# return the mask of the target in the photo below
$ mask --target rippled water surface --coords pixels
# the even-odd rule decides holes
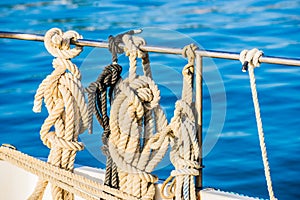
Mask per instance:
[[[201,48],[235,52],[256,47],[263,50],[266,55],[299,58],[300,36],[300,2],[291,0],[273,1],[235,1],[231,0],[227,1],[170,1],[88,1],[84,0],[44,1],[24,1],[13,0],[0,2],[0,30],[43,34],[52,27],[58,27],[64,30],[74,29],[88,39],[106,40],[110,33],[114,35],[130,29],[144,28],[142,35],[150,45],[181,47],[192,42],[197,43]],[[238,61],[218,59],[204,59],[204,97],[203,101],[204,113],[204,187],[213,187],[257,197],[268,198],[262,163],[248,78],[247,74],[241,72],[241,67]],[[299,121],[300,101],[300,68],[279,65],[263,64],[256,70],[257,84],[267,147],[275,194],[280,199],[300,199],[300,172],[299,168],[300,160],[300,125]],[[47,157],[49,151],[39,139],[39,129],[48,112],[44,109],[40,115],[32,112],[34,94],[39,84],[52,70],[52,58],[40,42],[35,42],[0,39],[0,124],[1,128],[0,143],[11,143],[20,150],[36,157]],[[161,103],[169,119],[173,116],[174,102],[180,97],[181,83],[180,71],[187,62],[181,56],[150,53],[154,78],[159,85],[162,96]],[[96,78],[106,64],[110,64],[110,56],[107,50],[86,47],[82,54],[73,60],[81,69],[85,86]],[[99,150],[101,128],[97,128],[94,135],[83,134],[80,138],[86,145],[86,149],[78,153],[76,164],[103,167],[104,157]],[[172,168],[166,158],[155,172],[164,179]],[[128,59],[122,54],[119,59],[124,69],[123,76],[126,76],[128,68]]]

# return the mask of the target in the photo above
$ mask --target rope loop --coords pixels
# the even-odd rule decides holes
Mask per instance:
[[[75,40],[82,39],[81,35],[74,31],[68,31],[64,33],[59,29],[57,28],[51,28],[45,35],[44,40],[44,44],[49,53],[53,56],[59,58],[65,59],[69,59],[73,58],[77,56],[82,52],[83,48],[82,46],[75,46],[75,48],[70,48],[70,40]]]
[[[124,34],[122,38],[123,40],[124,45],[125,43],[124,51],[125,51],[127,56],[129,56],[129,54],[133,52],[140,51],[140,46],[146,45],[146,41],[141,37],[125,34],[125,36]],[[139,55],[141,55],[140,53]]]
[[[152,75],[150,67],[150,62],[148,52],[145,52],[140,49],[141,46],[146,45],[146,41],[142,38],[137,36],[128,35],[124,35],[123,38],[124,45],[124,50],[126,54],[129,58],[130,63],[129,74],[129,80],[131,80],[131,81],[137,77],[136,71],[137,65],[137,58],[141,58],[142,60],[142,64],[144,75],[150,77],[152,80]]]
[[[114,96],[111,107],[110,119],[109,123],[111,132],[108,143],[110,155],[118,168],[120,180],[120,190],[128,192],[138,198],[149,199],[153,199],[155,192],[154,184],[157,180],[157,177],[151,174],[155,167],[161,160],[168,149],[169,139],[169,129],[166,117],[162,109],[159,105],[160,97],[160,92],[157,86],[152,79],[149,57],[148,53],[140,50],[141,46],[146,44],[145,39],[133,35],[125,34],[122,38],[124,45],[124,50],[129,59],[129,77],[119,82],[115,89],[117,91]],[[138,58],[142,58],[142,64],[144,75],[137,75],[136,71]]]
[[[174,115],[170,122],[170,126],[174,135],[173,143],[171,143],[171,147],[170,157],[171,161],[175,167],[170,176],[164,183],[161,189],[161,193],[163,197],[171,198],[176,197],[176,199],[192,200],[196,198],[196,194],[194,180],[194,176],[199,175],[199,169],[201,168],[198,161],[199,155],[199,147],[196,135],[195,119],[192,106],[193,80],[194,68],[194,64],[197,46],[191,44],[184,47],[182,55],[188,58],[188,63],[184,67],[182,71],[183,77],[183,87],[181,100],[178,100],[175,105]],[[171,181],[170,188],[166,186],[170,180]],[[165,195],[165,190],[167,190],[168,195]]]
[[[263,51],[261,51],[256,48],[253,49],[249,50],[243,50],[240,54],[240,60],[243,65],[242,67],[242,71],[245,72],[248,70],[248,65],[253,68],[261,66],[259,60],[262,55],[263,57]]]
[[[124,52],[124,49],[119,46],[123,41],[122,39],[124,35],[131,35],[140,33],[143,31],[140,29],[138,30],[131,30],[124,33],[119,34],[116,36],[114,36],[110,35],[108,39],[108,46],[109,50],[112,54],[112,63],[114,64],[118,62],[117,55],[118,54],[120,54]]]
[[[121,77],[120,75],[122,71],[122,67],[118,64],[116,62],[105,67],[103,71],[98,77],[96,81],[91,83],[90,84],[85,90],[88,94],[88,106],[89,114],[88,118],[89,124],[89,133],[91,134],[93,131],[93,115],[94,113],[98,121],[105,131],[109,126],[109,119],[107,115],[107,105],[106,107],[107,98],[111,101],[112,94],[115,86]],[[107,96],[107,91],[109,87],[109,91]]]
[[[173,199],[175,197],[176,181],[175,177],[173,176],[169,176],[163,183],[161,187],[161,193],[160,193],[163,199]]]
[[[255,114],[258,133],[261,152],[263,163],[268,192],[269,194],[270,200],[276,200],[273,190],[271,177],[269,164],[268,160],[267,151],[266,147],[262,121],[261,117],[260,108],[257,91],[256,84],[255,76],[254,72],[254,68],[260,66],[259,59],[263,54],[263,52],[257,49],[253,49],[249,51],[247,50],[243,50],[240,54],[240,60],[242,64],[243,62],[243,72],[248,71],[249,74],[251,91]],[[248,69],[248,65],[250,66]]]
[[[88,125],[88,112],[84,96],[84,90],[80,82],[81,76],[80,72],[76,65],[72,63],[70,59],[78,55],[82,51],[82,47],[70,48],[70,40],[75,39],[82,38],[79,34],[74,31],[68,31],[64,33],[59,29],[53,28],[48,31],[45,35],[45,48],[55,57],[52,63],[54,70],[51,74],[46,77],[39,86],[35,95],[33,111],[40,112],[42,105],[43,99],[49,114],[45,120],[41,128],[40,133],[41,138],[44,144],[51,149],[48,158],[48,162],[53,165],[71,171],[73,170],[76,152],[83,149],[84,147],[82,143],[78,142],[78,135],[84,132]],[[40,179],[33,193],[29,198],[30,200],[34,200],[42,198],[45,189],[48,183],[47,181]],[[57,186],[53,185],[52,190],[53,199],[59,199],[70,200],[73,198],[73,194],[63,190]],[[49,131],[53,129],[55,131]]]
[[[182,71],[183,73],[183,75],[188,74],[192,74],[194,73],[193,70],[194,63],[196,55],[195,51],[199,48],[194,44],[193,43],[189,45],[187,45],[183,48],[182,55],[183,57],[188,58],[188,62],[187,64]]]

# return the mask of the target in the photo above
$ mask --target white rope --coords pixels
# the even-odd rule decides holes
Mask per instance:
[[[198,48],[192,44],[186,46],[183,51],[183,56],[188,58],[188,64],[183,69],[183,82],[182,99],[177,101],[175,107],[174,116],[171,120],[170,126],[171,126],[175,137],[170,154],[171,161],[175,167],[170,176],[164,183],[161,190],[161,193],[164,198],[175,198],[177,200],[196,200],[196,192],[194,180],[194,176],[198,176],[200,167],[198,162],[199,154],[199,148],[198,141],[196,136],[195,119],[192,108],[192,83],[194,71],[195,51]],[[163,194],[166,186],[168,195]],[[172,180],[171,184],[167,187],[167,183]]]
[[[145,41],[141,38],[134,36],[124,35],[123,40],[126,54],[130,59],[129,77],[117,84],[111,108],[110,133],[108,147],[111,157],[118,167],[120,182],[120,190],[129,193],[135,197],[147,200],[153,199],[155,192],[154,184],[158,178],[151,174],[157,164],[161,161],[167,150],[170,140],[172,145],[171,160],[176,168],[170,175],[176,177],[176,199],[196,199],[196,195],[194,183],[194,176],[198,175],[198,163],[199,149],[195,133],[194,115],[191,108],[192,98],[192,82],[195,46],[189,45],[184,52],[190,61],[183,69],[184,78],[182,99],[176,103],[176,108],[170,125],[168,125],[166,117],[159,104],[160,93],[152,78],[148,53],[139,50],[139,45],[145,45]],[[73,101],[84,103],[83,98],[79,94],[83,93],[80,82],[80,73],[76,66],[69,61],[75,51],[69,47],[70,39],[75,36],[64,35],[59,29],[52,29],[45,35],[45,44],[48,51],[57,58],[53,60],[54,72],[42,82],[36,94],[34,110],[40,111],[42,97],[44,98],[49,115],[41,129],[41,137],[43,141],[51,150],[49,157],[49,162],[54,165],[62,167],[69,170],[69,163],[61,164],[57,154],[66,151],[67,155],[83,148],[77,141],[71,141],[87,127],[87,108],[78,109]],[[54,199],[72,199],[73,195],[64,192],[58,187],[53,188]],[[40,185],[30,199],[41,199],[47,181],[41,179]],[[136,74],[137,58],[141,58],[144,74],[140,76]],[[74,135],[67,140],[64,135],[75,130]],[[83,129],[75,119],[82,119]],[[54,125],[56,132],[50,132],[50,128]],[[80,88],[79,93],[73,83]],[[73,75],[66,73],[67,68]],[[77,79],[72,80],[74,75]]]
[[[248,69],[250,80],[250,84],[251,88],[252,96],[255,112],[257,126],[262,157],[263,162],[266,181],[270,199],[272,200],[276,200],[273,190],[272,186],[272,182],[270,173],[270,169],[268,159],[264,136],[262,121],[260,113],[260,109],[257,92],[255,79],[254,70],[255,67],[259,67],[260,63],[259,64],[259,59],[263,54],[263,52],[258,50],[259,49],[253,49],[249,51],[247,50],[243,50],[240,54],[240,61],[242,62],[243,66],[243,71],[247,71],[247,66],[246,66],[248,63]]]
[[[127,200],[136,200],[138,199],[128,194],[117,189],[111,188],[93,180],[81,175],[57,167],[33,157],[23,153],[17,150],[11,145],[2,145],[0,148],[0,160],[4,160],[19,167],[48,181],[52,184],[58,186],[63,189],[68,191],[87,200],[99,200],[100,198],[110,200],[126,199]]]
[[[81,53],[82,47],[77,46],[74,48],[70,48],[70,40],[72,39],[77,40],[83,37],[74,31],[68,31],[64,33],[59,28],[51,28],[45,35],[45,46],[49,53],[55,57],[52,63],[53,65],[54,71],[43,80],[38,89],[35,96],[33,111],[37,113],[41,111],[42,102],[43,98],[49,114],[41,128],[40,132],[41,138],[44,144],[51,149],[48,159],[48,162],[55,166],[57,166],[69,171],[73,170],[76,152],[84,148],[83,144],[79,142],[77,138],[88,126],[88,117],[87,106],[85,102],[83,88],[81,84],[81,75],[76,65],[71,62],[70,59],[75,57]],[[52,190],[53,199],[59,199],[70,200],[74,198],[74,195],[68,192],[63,190],[59,187],[53,185]],[[30,200],[41,199],[48,182],[40,178],[34,192],[29,198]],[[49,130],[54,127],[54,131]]]
[[[155,191],[154,183],[158,180],[157,177],[151,174],[155,167],[161,160],[167,151],[169,142],[166,117],[159,105],[160,93],[157,86],[152,79],[148,53],[139,51],[139,45],[144,45],[145,41],[141,38],[136,36],[124,35],[123,40],[125,47],[125,51],[130,60],[129,77],[121,81],[116,87],[114,98],[111,106],[110,119],[110,127],[111,133],[109,137],[109,149],[111,157],[118,167],[120,180],[119,185],[121,191],[125,191],[138,198],[149,199],[154,199]],[[145,75],[141,76],[136,74],[137,62],[137,57],[142,58],[142,64]]]

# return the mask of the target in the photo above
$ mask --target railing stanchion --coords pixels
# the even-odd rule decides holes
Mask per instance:
[[[196,118],[196,123],[197,133],[199,145],[200,152],[199,153],[199,163],[201,167],[202,165],[202,113],[203,109],[202,105],[203,99],[202,93],[203,95],[203,78],[202,80],[203,66],[202,58],[203,57],[198,54],[196,56],[196,60],[195,77],[196,75],[195,86],[196,94],[195,98]],[[196,178],[196,186],[198,189],[202,189],[203,185],[203,184],[202,168],[199,169],[199,174]]]

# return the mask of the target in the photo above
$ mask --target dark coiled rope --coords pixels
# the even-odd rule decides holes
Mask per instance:
[[[109,48],[112,54],[112,59],[113,63],[105,67],[103,71],[100,75],[95,82],[91,83],[86,90],[88,93],[88,98],[89,120],[89,133],[92,133],[93,114],[95,114],[97,120],[104,130],[102,136],[103,147],[102,149],[107,158],[106,165],[106,171],[104,184],[114,188],[119,188],[119,180],[116,166],[113,161],[107,149],[107,145],[109,134],[110,136],[109,119],[107,109],[107,100],[108,98],[110,103],[114,88],[121,77],[122,68],[117,62],[117,53],[122,53],[118,48],[118,43],[115,42],[115,37],[111,36],[109,38]]]
[[[106,164],[106,171],[104,184],[114,188],[119,189],[119,180],[118,176],[117,167],[113,161],[108,150],[108,139],[110,134],[109,119],[107,109],[107,98],[111,104],[112,97],[114,88],[117,83],[121,77],[122,67],[117,63],[118,61],[117,55],[122,53],[125,51],[118,45],[123,42],[122,37],[126,34],[132,35],[140,32],[143,30],[131,30],[127,32],[113,37],[115,36],[109,35],[109,50],[112,55],[112,64],[105,67],[103,71],[94,83],[93,81],[86,90],[88,93],[88,99],[89,121],[89,133],[93,132],[92,128],[93,124],[93,115],[95,115],[99,123],[103,129],[102,140],[103,144],[102,151],[106,155],[107,159]]]

